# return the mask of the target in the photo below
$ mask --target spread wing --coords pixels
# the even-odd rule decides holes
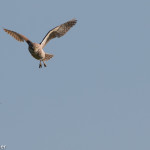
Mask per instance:
[[[5,33],[6,32],[14,38],[20,42],[22,42],[26,41],[28,44],[29,40],[29,39],[25,37],[25,36],[18,33],[10,30],[4,29]]]
[[[42,48],[43,47],[52,39],[56,37],[58,37],[58,38],[62,36],[69,31],[69,29],[75,25],[77,21],[76,19],[73,19],[65,23],[60,25],[61,26],[58,26],[49,31],[40,44],[41,44]]]

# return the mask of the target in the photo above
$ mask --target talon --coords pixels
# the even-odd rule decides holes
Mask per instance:
[[[39,64],[39,68],[42,68],[42,64]]]
[[[47,67],[44,61],[43,60],[44,67]]]
[[[45,63],[44,62],[44,67],[47,67]]]
[[[40,61],[39,68],[42,68],[41,59]]]

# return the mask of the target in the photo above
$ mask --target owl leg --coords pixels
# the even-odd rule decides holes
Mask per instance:
[[[48,67],[47,66],[43,60],[44,67]]]
[[[42,68],[41,59],[40,61],[39,68]]]

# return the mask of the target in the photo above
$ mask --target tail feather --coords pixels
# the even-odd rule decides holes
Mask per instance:
[[[47,54],[46,52],[44,61],[47,61],[53,57],[53,55],[51,54]]]

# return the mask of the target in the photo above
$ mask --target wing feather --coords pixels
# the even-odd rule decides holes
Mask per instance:
[[[67,33],[70,29],[72,27],[76,24],[77,20],[75,19],[73,19],[63,24],[61,24],[61,25],[54,28],[48,32],[40,44],[42,45],[43,48],[51,39],[58,37],[58,38],[62,36]]]
[[[25,36],[13,31],[6,29],[3,30],[6,32],[14,38],[20,42],[24,42],[24,41],[28,42],[29,40],[29,39],[25,37]]]

